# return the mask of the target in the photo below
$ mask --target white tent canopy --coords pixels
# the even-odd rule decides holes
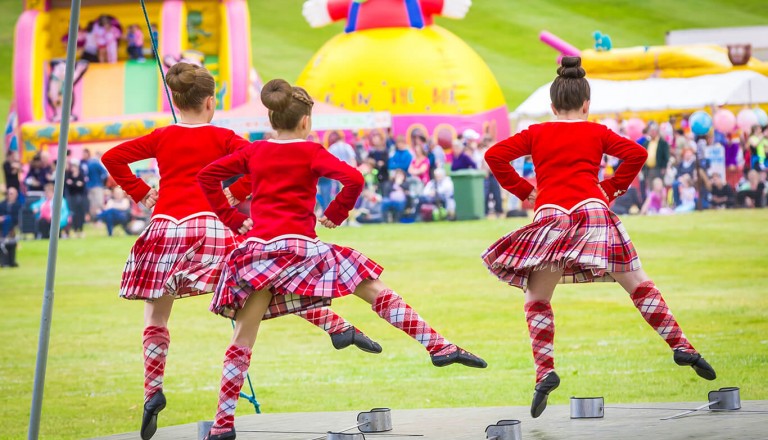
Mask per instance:
[[[590,79],[591,93],[591,114],[609,114],[625,112],[659,111],[668,110],[692,110],[714,105],[747,105],[768,103],[768,77],[753,71],[736,71],[723,74],[709,75],[687,78],[659,78],[619,81]],[[551,82],[538,89],[509,115],[514,118],[528,117],[535,118],[551,115],[549,90]]]

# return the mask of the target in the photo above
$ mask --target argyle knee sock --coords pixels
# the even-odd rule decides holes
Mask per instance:
[[[549,301],[541,301],[537,300],[528,302],[524,304],[524,308],[530,336],[534,360],[536,368],[536,383],[540,382],[546,375],[554,370],[554,352],[553,345],[555,330],[553,310]]]
[[[152,326],[148,326],[144,329],[143,336],[144,379],[145,402],[149,400],[156,392],[162,390],[163,384],[164,371],[170,339],[167,327]]]
[[[249,368],[252,352],[251,348],[230,345],[225,354],[217,412],[214,422],[210,432],[214,435],[218,435],[229,431],[234,428],[234,416],[237,402]]]
[[[635,290],[629,295],[634,304],[643,317],[657,332],[673,350],[679,350],[692,353],[697,352],[684,335],[673,315],[669,309],[660,292],[651,280],[639,284]]]
[[[327,307],[320,307],[301,311],[296,313],[296,315],[306,320],[331,335],[340,333],[353,326],[343,318]]]
[[[401,297],[391,290],[385,289],[380,292],[375,299],[372,305],[372,309],[382,318],[395,327],[401,330],[422,344],[431,355],[445,355],[457,350],[456,346],[452,344],[444,338],[416,313]]]

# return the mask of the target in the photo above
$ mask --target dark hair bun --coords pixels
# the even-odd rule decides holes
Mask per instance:
[[[195,84],[197,66],[188,63],[180,62],[173,65],[168,71],[166,75],[166,81],[171,90],[178,93],[184,93],[190,90]]]
[[[264,86],[261,92],[261,99],[264,105],[270,110],[278,112],[282,111],[288,108],[292,101],[293,93],[293,89],[289,83],[282,79],[273,79]]]
[[[585,70],[581,66],[581,57],[564,56],[561,61],[561,65],[558,69],[557,72],[560,77],[567,78],[584,78],[586,74]]]

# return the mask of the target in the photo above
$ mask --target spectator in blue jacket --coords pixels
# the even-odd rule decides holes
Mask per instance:
[[[92,157],[89,149],[83,149],[82,162],[87,167],[86,186],[88,196],[89,212],[91,219],[95,220],[102,208],[105,202],[104,190],[106,181],[108,174],[100,159],[101,154],[97,152],[96,157]]]
[[[19,195],[18,190],[14,187],[7,187],[6,199],[0,202],[0,239],[14,236],[14,230],[18,223],[19,215],[21,208],[21,203],[18,196]]]
[[[408,169],[413,159],[413,156],[407,143],[404,136],[400,135],[396,139],[396,148],[393,154],[389,159],[388,166],[389,172],[391,173],[399,169],[403,171],[408,176]]]

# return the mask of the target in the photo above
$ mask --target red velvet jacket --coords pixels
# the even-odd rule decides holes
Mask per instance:
[[[215,212],[225,225],[236,231],[248,217],[229,205],[221,188],[221,182],[235,175],[244,174],[252,181],[251,215],[254,225],[246,237],[258,238],[267,241],[280,236],[302,236],[316,239],[315,224],[316,187],[320,176],[340,181],[343,188],[323,214],[337,226],[347,218],[363,189],[364,181],[360,172],[332,155],[321,144],[302,140],[285,140],[256,141],[250,146],[218,160],[204,168],[198,175],[198,181]]]
[[[115,146],[103,155],[102,162],[114,179],[131,198],[138,203],[146,196],[151,188],[131,171],[129,164],[143,159],[156,158],[160,174],[160,184],[158,200],[153,212],[153,217],[160,216],[171,218],[177,221],[199,215],[212,214],[208,203],[196,181],[196,175],[205,166],[217,159],[249,145],[248,141],[237,135],[231,130],[206,124],[198,125],[188,125],[182,123],[157,129],[145,136]],[[249,182],[241,179],[229,188],[235,196],[242,200],[248,193]]]

